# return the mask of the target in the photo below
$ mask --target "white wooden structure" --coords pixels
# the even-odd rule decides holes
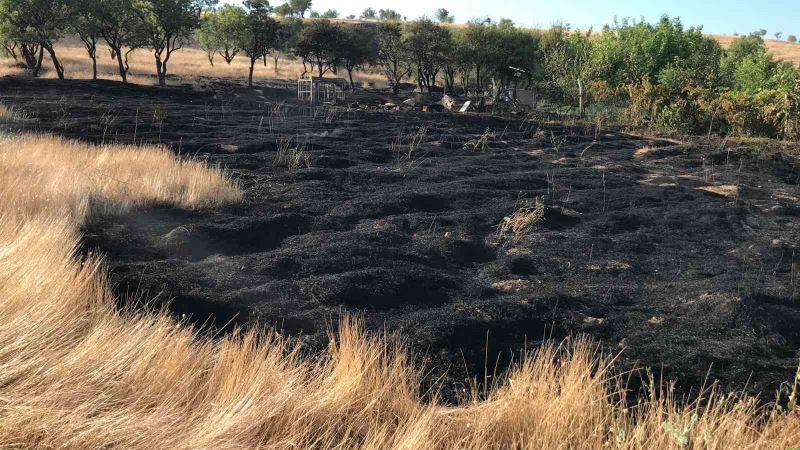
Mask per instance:
[[[337,103],[343,101],[347,98],[349,84],[346,80],[339,78],[304,77],[298,79],[297,86],[298,99],[304,101],[314,104],[321,103]]]

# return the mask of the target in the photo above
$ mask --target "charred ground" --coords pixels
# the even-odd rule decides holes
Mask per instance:
[[[26,113],[23,127],[99,142],[161,142],[182,153],[194,155],[229,169],[245,190],[245,204],[197,213],[163,207],[143,210],[87,227],[83,251],[106,253],[116,292],[151,299],[196,322],[218,326],[267,324],[304,341],[310,350],[326,345],[325,332],[343,311],[362,314],[369,327],[401,333],[429,370],[429,380],[444,380],[443,396],[456,401],[468,378],[507,364],[509,356],[546,338],[588,333],[602,342],[606,351],[621,351],[620,367],[650,366],[677,380],[683,391],[700,386],[708,374],[730,388],[770,394],[795,371],[800,355],[800,304],[797,293],[796,249],[800,235],[800,162],[777,143],[758,151],[738,143],[696,144],[636,136],[591,126],[459,114],[313,108],[293,103],[291,91],[266,87],[255,91],[217,86],[161,89],[124,86],[117,83],[7,79],[0,81],[0,101]],[[542,197],[545,219],[518,243],[496,237],[497,225],[520,205]],[[275,167],[276,152],[301,148],[311,166]]]

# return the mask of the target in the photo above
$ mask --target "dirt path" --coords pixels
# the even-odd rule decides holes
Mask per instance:
[[[20,108],[36,119],[36,128],[97,141],[164,142],[184,154],[195,154],[232,171],[245,188],[246,204],[221,211],[190,213],[162,207],[137,212],[86,230],[86,249],[107,253],[117,291],[170,302],[175,313],[218,326],[259,323],[276,326],[315,348],[325,345],[325,330],[344,311],[362,313],[369,327],[400,333],[429,368],[431,381],[446,373],[444,395],[455,400],[467,377],[507,364],[510,355],[545,338],[587,333],[599,339],[607,351],[623,351],[619,361],[623,369],[636,364],[660,368],[684,390],[700,386],[708,373],[733,389],[771,393],[796,370],[800,353],[800,303],[797,292],[800,198],[798,161],[777,151],[756,155],[741,149],[701,149],[667,140],[647,139],[616,132],[456,114],[344,111],[309,108],[292,103],[287,92],[161,90],[104,83],[4,80],[0,84],[0,101]],[[519,205],[540,197],[545,204],[544,220],[519,242],[498,241],[495,227]],[[273,167],[277,151],[301,147],[311,167]]]

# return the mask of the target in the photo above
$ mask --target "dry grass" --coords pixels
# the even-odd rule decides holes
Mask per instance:
[[[770,39],[765,39],[765,44],[768,50],[776,59],[791,62],[796,65],[800,65],[800,44],[796,43],[791,43],[787,41]],[[736,36],[720,35],[713,35],[713,37],[719,41],[723,48],[729,47],[732,41],[737,38]]]
[[[511,242],[518,242],[534,230],[535,226],[545,219],[545,207],[543,197],[537,197],[532,205],[519,205],[511,215],[504,217],[500,224],[498,225],[496,235],[499,241],[507,240]]]
[[[114,212],[116,208],[93,210],[85,202],[98,195],[121,207],[160,201],[186,207],[204,207],[238,199],[233,186],[220,172],[171,158],[160,149],[96,148],[52,138],[25,137],[1,140],[3,172],[0,202],[0,448],[242,449],[247,448],[437,448],[470,449],[501,448],[738,449],[787,448],[800,442],[800,415],[794,412],[764,416],[753,401],[721,397],[710,391],[700,403],[678,406],[669,392],[656,392],[636,405],[623,405],[619,379],[611,375],[610,363],[589,341],[579,339],[560,346],[546,345],[527,357],[491,388],[474,391],[474,399],[456,408],[420,401],[418,369],[411,365],[402,346],[389,347],[382,340],[363,334],[357,321],[343,320],[326,355],[315,361],[300,356],[299,350],[271,332],[236,333],[213,340],[161,313],[136,313],[116,310],[99,259],[76,259],[77,225],[96,214]],[[118,180],[92,175],[96,170]]]
[[[239,200],[241,195],[235,185],[223,174],[215,170],[210,170],[201,162],[190,160],[177,160],[169,150],[159,147],[95,146],[50,136],[28,136],[0,138],[0,203],[3,212],[30,218],[42,215],[53,217],[69,216],[77,223],[92,219],[96,215],[115,213],[140,204],[168,203],[187,208],[211,207]]]
[[[289,169],[291,171],[301,168],[307,168],[311,166],[311,160],[309,155],[305,150],[305,145],[299,143],[299,139],[293,146],[291,139],[280,138],[277,144],[277,150],[273,160],[273,167],[280,167]]]

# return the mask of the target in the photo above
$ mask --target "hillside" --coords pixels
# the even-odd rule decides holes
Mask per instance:
[[[765,39],[765,43],[767,48],[777,59],[789,61],[796,65],[800,65],[800,44],[796,43],[791,43],[783,40]],[[736,36],[722,35],[711,35],[721,43],[724,48],[727,48],[734,39],[736,39]]]

